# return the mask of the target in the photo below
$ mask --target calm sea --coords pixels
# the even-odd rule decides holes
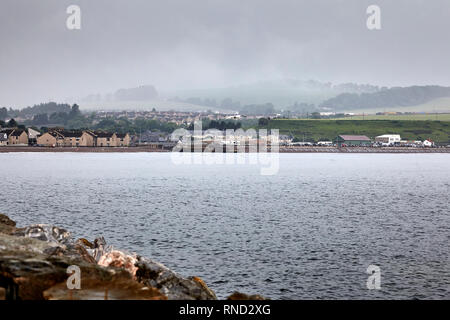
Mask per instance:
[[[274,299],[311,299],[340,298],[351,299],[450,298],[450,154],[280,154],[279,173],[271,176],[260,176],[260,166],[246,164],[208,164],[175,165],[168,153],[2,153],[0,157],[0,211],[7,214],[22,226],[34,223],[48,223],[68,228],[77,237],[93,238],[101,234],[115,247],[133,251],[161,262],[185,276],[199,275],[222,299],[236,290],[247,293],[258,293]],[[368,265],[378,265],[381,270],[381,290],[367,290]]]

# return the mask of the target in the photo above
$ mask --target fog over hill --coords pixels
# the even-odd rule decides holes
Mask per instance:
[[[284,79],[273,81],[265,81],[220,88],[209,88],[193,90],[174,90],[158,92],[154,86],[146,85],[133,88],[119,89],[112,93],[100,94],[90,94],[84,97],[66,99],[70,103],[80,103],[82,108],[95,109],[134,109],[139,109],[153,107],[160,109],[190,109],[195,110],[202,109],[239,111],[244,105],[250,105],[271,103],[278,109],[285,109],[296,103],[318,104],[329,98],[334,97],[342,93],[370,93],[379,91],[379,87],[366,84],[362,85],[353,83],[337,84],[328,83],[312,80]]]
[[[101,94],[90,94],[86,97],[75,99],[81,102],[93,103],[110,102],[142,101],[150,101],[158,99],[158,93],[154,86],[150,85],[144,85],[139,87],[129,88],[122,88],[117,90],[113,93]]]
[[[219,88],[210,88],[191,90],[175,90],[163,93],[168,97],[174,97],[184,100],[216,100],[217,106],[225,99],[231,99],[238,102],[242,105],[251,104],[273,103],[278,108],[283,108],[296,103],[318,104],[329,98],[336,96],[341,93],[369,93],[379,91],[379,87],[366,84],[362,85],[354,83],[334,84],[330,82],[322,82],[314,80],[301,80],[300,79],[284,79],[268,81],[262,81]]]
[[[434,86],[413,86],[409,87],[401,87],[385,88],[379,91],[371,93],[343,93],[327,100],[320,105],[320,108],[339,111],[346,110],[377,109],[413,106],[427,103],[436,99],[450,97],[450,87]],[[450,112],[450,104],[448,109]]]
[[[353,83],[337,84],[327,83],[311,80],[303,80],[285,79],[287,80],[268,81],[222,88],[157,92],[154,86],[147,85],[135,88],[121,89],[104,95],[92,94],[84,98],[68,102],[74,103],[80,101],[82,109],[123,110],[139,110],[155,108],[159,110],[182,110],[199,111],[206,110],[231,112],[235,111],[247,114],[269,114],[280,110],[297,112],[332,111],[370,110],[370,112],[376,112],[426,104],[440,98],[450,98],[450,87],[435,86],[385,87],[380,87],[368,84],[361,85]],[[441,103],[438,110],[450,111],[450,103],[447,107]],[[421,110],[414,111],[429,111],[427,105]]]
[[[0,7],[0,107],[19,108],[48,101],[62,101],[67,97],[84,97],[90,94],[114,93],[118,88],[135,88],[141,85],[153,85],[159,93],[157,100],[175,98],[214,98],[218,100],[230,98],[244,104],[272,103],[283,106],[301,102],[318,104],[336,95],[336,90],[328,88],[300,90],[294,84],[283,86],[264,86],[265,81],[276,82],[280,79],[317,79],[326,83],[369,83],[387,87],[437,84],[450,87],[448,72],[450,68],[450,42],[446,41],[450,23],[450,0],[377,0],[376,4],[381,8],[382,30],[369,30],[366,25],[368,6],[375,3],[367,0],[297,0],[193,1],[179,0],[157,1],[133,0],[58,0],[1,0]],[[69,30],[66,26],[68,5],[78,4],[81,10],[81,30]],[[223,89],[209,89],[203,94],[205,88],[227,88]],[[337,94],[351,91],[342,90]]]

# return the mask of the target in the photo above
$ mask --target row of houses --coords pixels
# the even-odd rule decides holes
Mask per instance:
[[[37,137],[36,144],[39,146],[64,147],[129,147],[131,139],[128,133],[124,134],[105,132],[101,132],[88,130],[78,131],[55,130],[51,130]]]
[[[130,145],[131,138],[128,133],[124,134],[105,132],[87,130],[77,131],[70,131],[62,129],[52,129],[45,133],[41,134],[37,131],[30,128],[26,130],[17,128],[9,128],[0,131],[0,146],[5,146],[9,145],[22,146],[34,145],[50,147],[126,147]]]

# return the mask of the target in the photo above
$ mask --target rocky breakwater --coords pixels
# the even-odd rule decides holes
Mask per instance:
[[[206,300],[217,299],[215,294],[199,277],[183,277],[158,262],[135,254],[117,250],[107,244],[103,237],[98,238],[91,242],[83,238],[75,240],[67,230],[54,226],[41,224],[18,228],[15,223],[5,215],[0,214],[0,299],[16,300],[20,299],[33,300],[47,299],[51,300],[84,299],[103,299],[164,300],[168,299],[199,300]],[[80,289],[69,289],[67,283],[72,274],[68,272],[68,266],[76,266],[80,272]]]

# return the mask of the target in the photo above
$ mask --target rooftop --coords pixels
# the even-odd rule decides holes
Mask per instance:
[[[376,137],[378,138],[379,137],[396,137],[400,138],[400,135],[398,134],[386,134],[382,135]]]
[[[0,132],[3,133],[7,134],[7,136],[11,135],[11,133],[13,133],[15,129],[2,129]]]
[[[9,128],[7,129],[2,129],[0,132],[2,133],[6,133],[8,137],[9,136],[19,136],[26,130],[14,128]]]
[[[83,132],[81,131],[63,131],[59,132],[59,133],[68,138],[74,137],[75,138],[80,138],[83,134]]]
[[[97,131],[93,133],[95,134],[95,135],[100,138],[110,138],[115,134],[113,133],[107,132]]]
[[[371,141],[371,139],[366,136],[362,135],[339,135],[343,140],[350,141]]]

